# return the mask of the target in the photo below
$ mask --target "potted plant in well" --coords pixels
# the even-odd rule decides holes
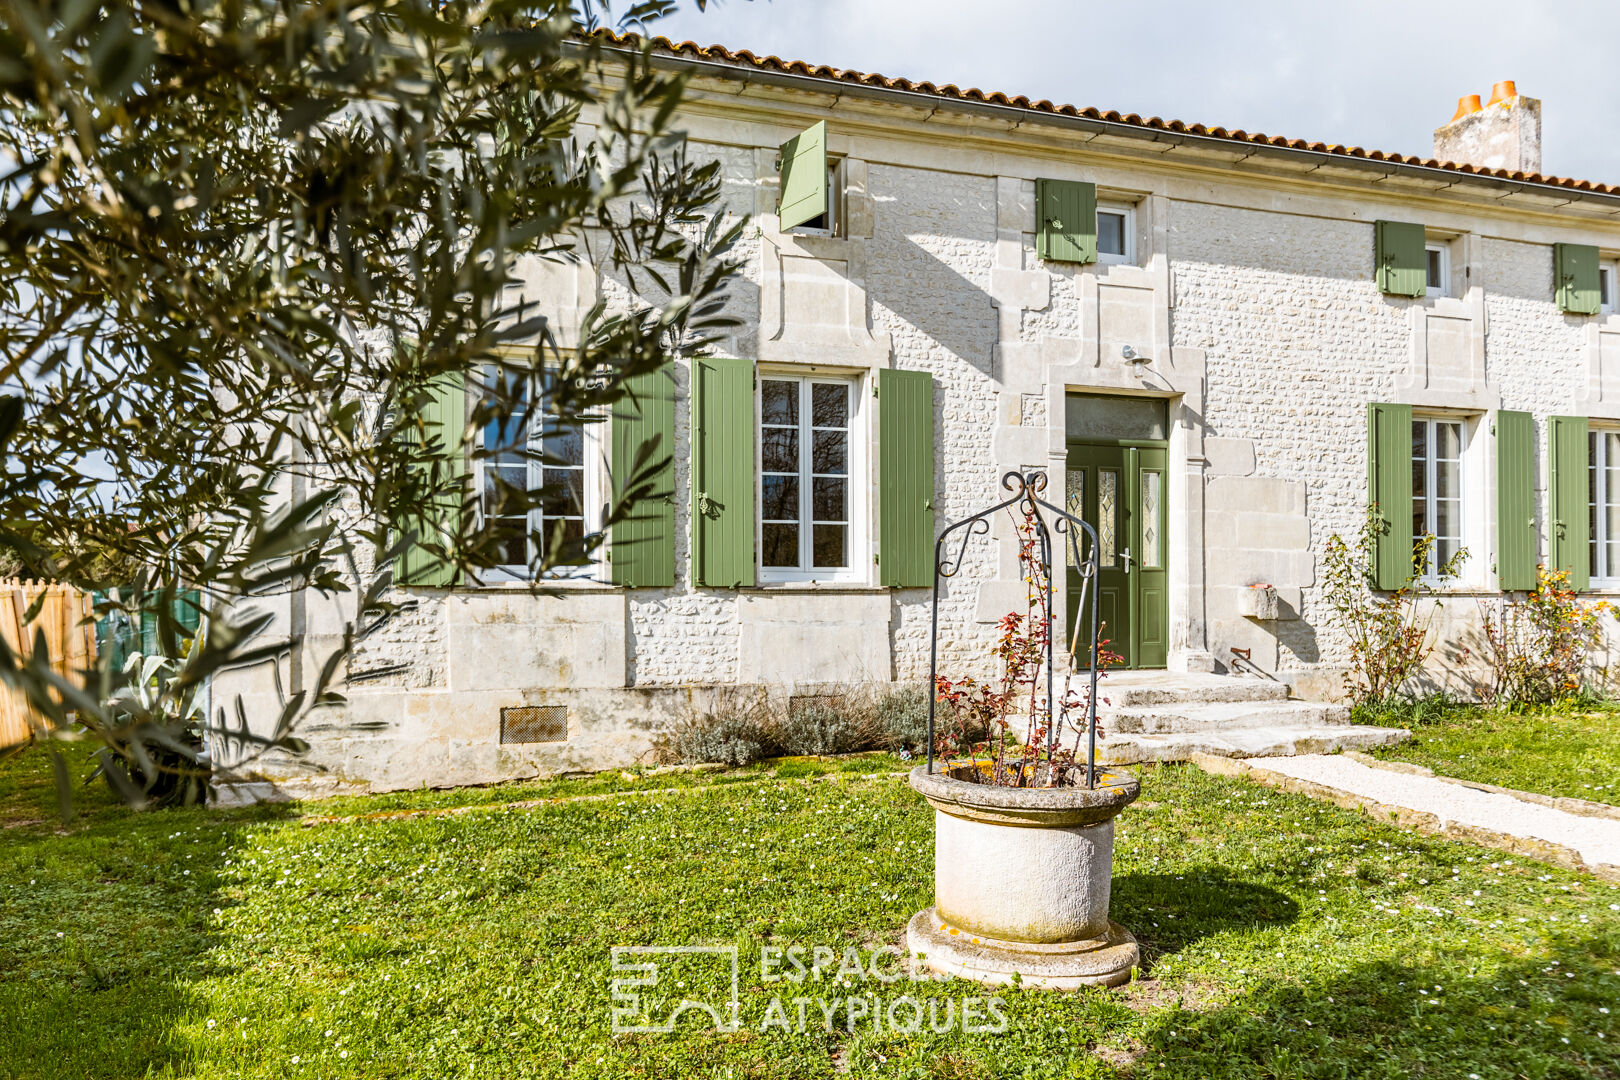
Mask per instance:
[[[1111,656],[1098,636],[1096,535],[1081,520],[1042,500],[1044,473],[1003,476],[1012,498],[945,528],[936,545],[935,607],[928,761],[911,772],[910,783],[935,809],[935,905],[914,915],[907,927],[908,948],[932,969],[991,983],[1069,988],[1125,983],[1140,957],[1134,937],[1109,917],[1114,817],[1140,794],[1135,776],[1096,766],[1097,682]],[[1028,604],[1000,621],[997,681],[949,680],[936,671],[939,583],[959,570],[970,536],[988,534],[990,518],[1004,509],[1015,516]],[[1066,548],[1082,582],[1080,609],[1067,657],[1077,674],[1058,676],[1053,634],[1052,555],[1056,543]],[[955,725],[936,729],[935,704],[945,705]],[[952,560],[947,542],[959,543]]]

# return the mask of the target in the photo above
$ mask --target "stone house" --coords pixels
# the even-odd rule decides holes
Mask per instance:
[[[927,674],[932,540],[938,528],[997,499],[1004,471],[1036,469],[1101,532],[1107,630],[1131,668],[1197,675],[1259,674],[1280,695],[1322,702],[1336,694],[1346,650],[1325,621],[1320,571],[1328,538],[1355,532],[1374,498],[1388,525],[1380,572],[1396,576],[1412,531],[1436,535],[1437,562],[1467,550],[1444,595],[1435,677],[1467,688],[1462,650],[1477,633],[1481,604],[1533,583],[1538,561],[1564,567],[1594,592],[1620,587],[1620,188],[1540,175],[1540,104],[1501,84],[1491,105],[1466,101],[1436,136],[1436,160],[1126,116],[663,42],[661,60],[693,76],[683,118],[696,150],[723,163],[727,210],[751,221],[737,335],[718,356],[678,366],[641,411],[570,447],[580,499],[556,514],[586,530],[625,440],[655,432],[674,440],[672,496],[662,519],[616,536],[595,573],[534,596],[522,581],[439,581],[407,587],[412,609],[363,644],[349,663],[348,705],[308,725],[309,762],[269,768],[282,787],[450,785],[646,761],[656,733],[715,687],[765,685],[800,694],[854,682],[916,681]],[[983,668],[998,618],[1023,602],[1011,529],[979,544],[941,594],[942,669]],[[534,265],[525,286],[566,337],[571,320],[614,287],[585,267]],[[322,615],[294,596],[286,624],[321,644]],[[215,694],[266,695],[262,674],[216,684]],[[524,573],[519,521],[512,578]]]

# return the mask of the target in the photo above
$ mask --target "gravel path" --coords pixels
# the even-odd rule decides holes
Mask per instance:
[[[1520,800],[1507,795],[1479,791],[1443,780],[1374,768],[1341,755],[1310,755],[1251,759],[1247,763],[1250,768],[1320,784],[1392,806],[1433,814],[1443,821],[1553,843],[1574,850],[1588,865],[1607,864],[1620,866],[1620,820],[1582,816]]]

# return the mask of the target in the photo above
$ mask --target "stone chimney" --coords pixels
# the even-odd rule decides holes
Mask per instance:
[[[1478,95],[1468,95],[1459,100],[1457,112],[1450,122],[1434,132],[1434,155],[1438,160],[1486,168],[1537,173],[1541,172],[1541,101],[1518,94],[1514,81],[1496,82],[1490,102],[1482,106]]]

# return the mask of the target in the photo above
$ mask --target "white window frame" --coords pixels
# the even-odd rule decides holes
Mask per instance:
[[[1457,542],[1459,550],[1467,550],[1471,531],[1469,525],[1470,503],[1468,458],[1471,439],[1471,426],[1467,417],[1453,414],[1430,414],[1414,413],[1411,422],[1426,424],[1425,490],[1430,493],[1425,500],[1425,527],[1421,533],[1414,529],[1413,544],[1424,534],[1438,535],[1435,530],[1437,477],[1436,442],[1436,424],[1455,424],[1459,430],[1457,466]],[[1417,577],[1430,586],[1454,585],[1466,580],[1468,573],[1467,559],[1456,577],[1445,577],[1436,572],[1441,561],[1436,546],[1431,546],[1428,563]],[[1409,469],[1412,458],[1408,453]]]
[[[1620,559],[1615,566],[1607,565],[1606,549],[1609,541],[1607,515],[1603,512],[1605,495],[1620,499],[1620,491],[1609,493],[1606,467],[1608,463],[1607,436],[1620,434],[1620,428],[1591,425],[1589,429],[1588,470],[1588,512],[1591,523],[1588,552],[1591,587],[1606,590],[1620,590]]]
[[[586,536],[601,530],[601,511],[605,497],[605,481],[603,475],[603,423],[585,423],[581,425],[582,463],[583,532]],[[534,532],[544,527],[544,517],[540,507],[529,510],[525,545],[530,560],[523,565],[501,565],[479,571],[480,585],[535,581],[533,567],[536,556]],[[598,547],[595,559],[584,565],[555,567],[542,576],[547,581],[602,580],[605,569],[603,561],[606,544]],[[474,461],[476,504],[480,527],[484,524],[485,471],[499,464],[479,455]],[[543,418],[530,411],[527,433],[529,449],[538,454],[543,448]],[[543,482],[544,463],[532,458],[526,462],[529,491],[537,490]],[[478,449],[487,451],[488,424],[478,435]],[[486,379],[498,378],[498,369],[486,371]]]
[[[867,380],[858,373],[818,370],[761,368],[756,379],[754,415],[755,457],[755,553],[757,580],[762,584],[812,583],[819,584],[870,584],[867,500],[870,486],[867,480],[868,445],[869,441],[865,386]],[[848,530],[846,536],[846,566],[841,568],[790,568],[766,567],[763,562],[763,394],[765,381],[795,381],[803,387],[814,383],[839,383],[849,386],[850,413],[847,422]],[[811,450],[807,424],[809,390],[801,389],[800,409],[801,423],[800,454],[801,561],[813,560],[813,519],[811,515],[812,484],[806,482],[806,460]]]
[[[1613,314],[1620,310],[1620,271],[1620,265],[1613,260],[1605,259],[1599,263],[1600,304],[1600,314]]]
[[[827,168],[828,215],[829,221],[827,227],[814,227],[802,224],[786,230],[785,234],[790,235],[838,238],[842,236],[844,227],[843,194],[845,175],[844,158],[833,158],[829,156]]]
[[[1425,263],[1426,285],[1425,295],[1429,298],[1450,297],[1452,293],[1451,286],[1450,242],[1430,242],[1425,245],[1426,250]],[[1439,285],[1428,285],[1429,254],[1438,254]]]
[[[1106,202],[1099,202],[1096,209],[1099,218],[1104,213],[1120,215],[1122,219],[1122,235],[1124,250],[1123,254],[1103,253],[1100,244],[1101,234],[1100,223],[1097,230],[1098,244],[1097,260],[1099,264],[1114,265],[1136,265],[1136,208],[1133,204]]]

